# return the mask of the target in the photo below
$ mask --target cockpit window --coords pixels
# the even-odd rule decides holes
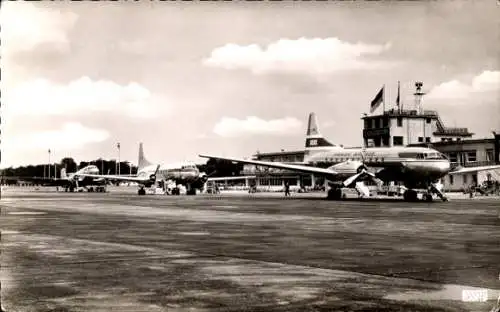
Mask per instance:
[[[421,159],[447,159],[442,153],[436,152],[417,153],[413,152],[403,152],[398,154],[400,158]]]

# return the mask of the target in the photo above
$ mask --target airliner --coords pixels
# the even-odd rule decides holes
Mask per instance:
[[[197,189],[203,189],[208,179],[207,174],[199,171],[199,170],[194,162],[184,162],[168,164],[154,164],[145,158],[142,143],[139,144],[138,173],[134,176],[109,175],[85,174],[84,176],[95,178],[102,178],[116,181],[133,182],[138,183],[139,186],[138,195],[146,195],[146,189],[154,185],[158,180],[163,181],[174,181],[176,185],[180,184],[186,186],[187,195],[195,195]],[[178,194],[178,190],[173,192]]]
[[[312,112],[309,117],[306,135],[304,163],[287,163],[250,160],[209,155],[199,155],[200,157],[227,160],[238,163],[251,164],[264,167],[274,168],[310,174],[323,177],[328,181],[327,198],[338,200],[342,198],[342,188],[356,188],[356,183],[369,178],[379,185],[384,182],[397,181],[402,182],[407,189],[403,195],[404,201],[416,201],[420,191],[424,200],[432,202],[434,193],[444,201],[448,201],[442,190],[441,178],[450,173],[450,162],[443,154],[431,148],[419,147],[382,147],[360,148],[346,148],[331,143],[321,135],[318,126],[316,115]]]
[[[102,178],[95,178],[85,176],[88,174],[99,174],[99,169],[94,165],[89,165],[73,173],[67,174],[65,168],[61,169],[61,178],[52,179],[50,182],[52,185],[64,187],[66,192],[73,192],[80,187],[82,187],[86,189],[90,192],[96,191],[101,192],[105,192],[106,190],[107,181]]]

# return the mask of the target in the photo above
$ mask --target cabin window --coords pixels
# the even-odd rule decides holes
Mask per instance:
[[[397,117],[397,127],[402,127],[402,117]]]
[[[403,145],[403,137],[401,136],[394,136],[393,139],[393,145],[395,146],[399,146]]]
[[[415,158],[413,159],[417,158],[417,153],[409,152],[401,152],[403,153],[399,153],[399,157],[402,158]]]
[[[419,143],[423,142],[423,137],[418,137],[418,142],[421,142]]]

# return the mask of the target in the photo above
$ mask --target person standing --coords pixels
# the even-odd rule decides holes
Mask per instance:
[[[290,187],[288,182],[285,182],[285,197],[290,196]]]

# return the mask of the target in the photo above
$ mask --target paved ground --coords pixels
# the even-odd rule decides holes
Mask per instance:
[[[15,192],[4,190],[1,201],[2,257],[2,304],[6,311],[351,311],[489,311],[500,294],[500,211],[498,199],[465,200],[459,199],[447,202],[409,204],[399,201],[330,202],[317,197],[285,200],[274,196],[199,196],[193,197],[139,196],[128,194]],[[463,302],[463,294],[477,295],[485,288],[489,302]]]

